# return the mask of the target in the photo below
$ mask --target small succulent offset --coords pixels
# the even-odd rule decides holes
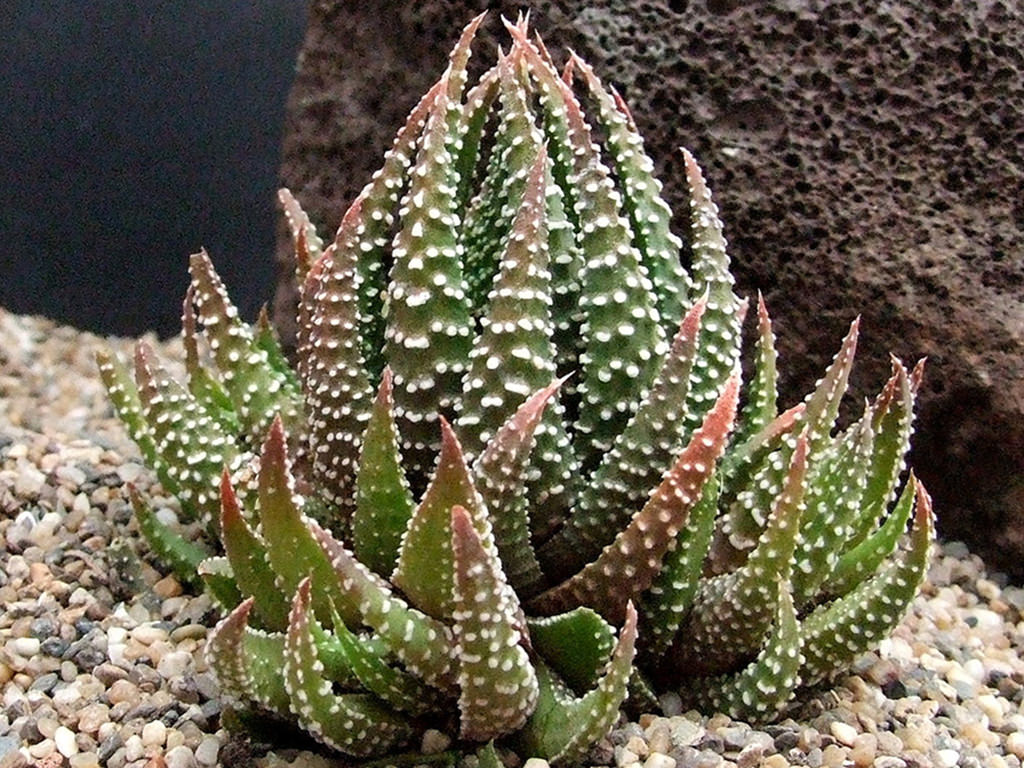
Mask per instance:
[[[897,495],[922,370],[893,361],[893,375],[859,418],[840,431],[836,421],[858,338],[856,321],[815,389],[799,406],[778,411],[773,326],[759,299],[750,375],[740,408],[741,327],[747,305],[735,295],[716,207],[692,156],[685,154],[693,226],[686,246],[669,230],[670,213],[626,105],[575,55],[561,74],[523,21],[508,25],[512,46],[468,91],[466,67],[477,18],[465,30],[442,77],[414,109],[377,173],[345,214],[333,242],[326,246],[289,192],[280,194],[294,236],[300,294],[297,368],[290,368],[264,316],[255,327],[241,321],[205,252],[192,256],[183,320],[188,384],[175,382],[144,344],[137,347],[134,375],[112,355],[100,354],[100,367],[116,409],[187,519],[203,525],[222,550],[214,555],[162,524],[136,495],[138,522],[156,551],[192,580],[198,574],[229,612],[210,637],[208,655],[224,691],[239,709],[287,717],[328,746],[358,758],[394,754],[430,727],[446,732],[468,750],[494,740],[525,755],[571,763],[609,731],[626,696],[676,689],[694,706],[762,719],[773,717],[799,687],[820,681],[892,630],[922,582],[933,532],[929,497],[911,474]],[[494,748],[482,746],[479,758],[494,766]]]

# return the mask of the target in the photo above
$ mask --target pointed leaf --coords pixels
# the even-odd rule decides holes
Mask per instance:
[[[283,635],[266,633],[251,629],[246,625],[254,602],[250,598],[241,603],[212,629],[206,648],[207,659],[217,678],[222,695],[245,706],[253,701],[274,712],[286,715],[289,711],[289,698],[280,673],[284,665],[285,643]]]
[[[286,629],[289,606],[287,599],[277,585],[277,578],[271,567],[267,547],[262,539],[251,529],[243,518],[238,500],[231,485],[229,477],[225,471],[221,480],[221,515],[220,520],[221,540],[235,580],[242,595],[253,598],[255,611],[264,629],[282,632]]]
[[[315,579],[317,587],[313,595],[314,608],[324,624],[331,622],[330,603],[334,602],[346,622],[358,622],[358,613],[350,600],[345,599],[344,590],[330,562],[312,533],[311,520],[303,514],[296,500],[285,444],[283,428],[280,419],[275,419],[262,451],[259,478],[259,533],[264,541],[274,543],[266,548],[267,557],[276,577],[277,589],[283,594],[294,594],[302,580],[308,577]]]
[[[202,323],[225,390],[231,398],[242,426],[253,440],[257,440],[275,415],[279,414],[290,428],[300,424],[302,419],[298,393],[292,389],[289,380],[270,366],[266,352],[256,346],[252,328],[240,320],[239,315],[205,251],[190,256],[190,270],[199,319]]]
[[[636,613],[631,603],[626,607],[624,624],[606,671],[595,688],[579,699],[574,698],[554,676],[552,672],[542,665],[538,667],[540,697],[535,711],[517,738],[523,746],[521,752],[545,758],[554,764],[567,764],[580,760],[591,746],[605,736],[611,729],[618,717],[619,710],[627,695],[635,651],[636,633]]]
[[[696,343],[705,303],[702,299],[695,303],[682,322],[651,389],[632,418],[581,493],[580,502],[563,528],[540,552],[546,572],[555,578],[569,575],[594,558],[610,540],[613,533],[622,529],[636,510],[641,506],[683,448],[688,437],[680,432],[684,414],[681,409],[685,402],[696,351]]]
[[[295,273],[297,285],[302,286],[310,267],[319,259],[323,252],[324,245],[309,217],[289,189],[282,188],[278,190],[278,199],[285,214],[294,245],[295,257]]]
[[[744,443],[769,425],[778,416],[777,403],[777,353],[775,347],[775,337],[769,315],[762,295],[758,292],[757,338],[754,356],[754,375],[745,388],[746,401],[738,420],[738,428],[734,438],[734,444],[739,445]]]
[[[536,706],[538,691],[536,674],[523,645],[518,603],[513,601],[498,560],[484,545],[469,513],[462,506],[453,506],[451,513],[452,546],[455,562],[454,595],[454,634],[458,664],[460,737],[475,741],[484,741],[513,732],[521,727]]]
[[[568,612],[553,616],[530,620],[528,624],[532,647],[550,668],[576,692],[582,694],[594,686],[597,682],[615,645],[615,631],[599,614],[587,607],[580,607]]]
[[[661,568],[664,557],[676,536],[685,524],[693,505],[699,500],[702,490],[724,449],[734,419],[740,378],[737,373],[727,383],[721,396],[676,462],[642,509],[634,515],[631,522],[601,554],[598,558],[573,577],[533,599],[530,604],[532,610],[547,614],[565,611],[580,605],[590,605],[613,623],[622,617],[626,602],[639,597],[653,582]]]
[[[412,737],[412,730],[405,719],[383,706],[371,696],[360,694],[334,694],[330,682],[321,676],[322,670],[310,626],[313,621],[310,600],[310,582],[307,578],[300,584],[292,604],[286,638],[283,671],[284,684],[289,696],[291,708],[303,728],[319,741],[334,749],[358,757],[379,755],[400,747]]]
[[[402,599],[391,591],[387,584],[362,564],[332,536],[314,522],[310,524],[311,531],[335,570],[337,580],[342,584],[349,610],[358,615],[360,622],[373,629],[410,673],[432,685],[445,691],[453,690],[455,683],[454,664],[451,653],[452,639],[451,630],[444,624],[411,607]]]
[[[575,160],[572,178],[578,194],[574,207],[578,223],[577,236],[582,255],[580,306],[585,318],[582,329],[585,351],[580,359],[581,373],[579,389],[582,400],[576,426],[577,448],[584,470],[594,467],[602,454],[610,449],[613,437],[621,431],[637,407],[636,394],[649,388],[667,348],[650,282],[643,268],[639,251],[635,247],[629,222],[622,213],[622,201],[609,170],[601,160],[579,104],[567,85],[552,72],[519,28],[506,25],[536,76],[540,79],[565,113],[568,126],[568,138]]]
[[[392,379],[390,368],[385,368],[363,439],[356,482],[356,505],[351,527],[353,550],[360,561],[382,576],[390,575],[396,565],[401,541],[415,508],[415,504],[402,467],[398,444],[398,435],[393,414]]]
[[[656,668],[657,662],[671,644],[696,596],[714,529],[720,488],[717,471],[704,485],[700,499],[690,513],[685,526],[679,533],[665,557],[661,570],[649,589],[642,597],[639,610],[641,631],[644,641],[639,651],[642,657]]]
[[[831,595],[840,596],[847,594],[868,577],[877,572],[895,550],[910,518],[916,494],[917,481],[912,472],[895,507],[880,527],[856,546],[842,553],[826,584],[826,588]]]
[[[534,448],[534,437],[550,402],[563,382],[558,380],[535,393],[523,403],[490,440],[482,454],[473,467],[474,476],[494,531],[494,535],[505,574],[518,592],[525,593],[539,585],[543,577],[530,541],[530,525],[527,502],[533,504],[533,497],[525,492],[526,478],[525,467]]]
[[[499,55],[498,66],[501,107],[499,111],[500,119],[494,137],[486,174],[467,214],[463,236],[465,271],[471,304],[474,308],[483,307],[500,263],[502,250],[509,237],[528,184],[528,178],[542,148],[542,135],[536,127],[527,102],[528,98],[522,81],[515,72],[521,62],[517,51],[510,56]]]
[[[792,598],[784,582],[778,582],[778,597],[774,600],[775,610],[772,630],[758,656],[739,673],[700,681],[701,690],[697,697],[704,708],[729,714],[734,717],[763,721],[774,716],[790,698],[800,682],[801,638]]]
[[[900,360],[893,358],[893,373],[872,407],[872,428],[874,435],[873,449],[864,492],[861,502],[861,514],[852,520],[852,530],[847,546],[858,545],[875,527],[893,498],[898,480],[905,466],[905,456],[910,447],[912,430],[914,395],[916,388],[914,378],[919,383],[923,372],[920,365],[915,369],[913,377],[909,375]]]
[[[359,233],[361,200],[357,199],[346,213],[333,244],[319,264],[319,277],[312,295],[304,297],[304,302],[313,305],[308,316],[303,384],[306,411],[309,415],[308,439],[314,484],[329,504],[340,512],[340,521],[346,521],[354,507],[353,490],[360,443],[369,416],[373,394],[362,356],[359,337],[362,320],[358,305],[357,262],[360,251]]]
[[[195,571],[206,590],[217,603],[226,611],[231,611],[241,603],[245,597],[239,589],[227,557],[208,557],[200,562]]]
[[[194,287],[190,284],[183,302],[182,327],[182,337],[185,354],[185,366],[188,377],[188,389],[192,394],[218,422],[228,434],[237,434],[241,428],[232,401],[222,385],[200,361],[194,304]]]
[[[851,427],[846,433],[837,437],[813,464],[809,472],[807,484],[806,511],[794,557],[796,565],[792,579],[792,590],[795,602],[800,610],[816,598],[823,583],[829,579],[846,544],[850,529],[849,521],[861,513],[861,501],[867,469],[870,463],[873,443],[870,422],[866,417]]]
[[[799,439],[787,472],[784,485],[757,546],[742,567],[736,571],[702,581],[690,615],[680,631],[670,655],[674,667],[682,675],[714,675],[734,669],[737,663],[755,652],[769,632],[776,612],[779,581],[789,582],[795,545],[805,507],[805,483],[807,464],[808,440],[805,433]]]
[[[654,175],[654,163],[645,153],[643,141],[618,93],[607,91],[590,65],[574,54],[571,61],[577,71],[581,73],[590,95],[597,107],[597,120],[606,135],[606,145],[616,175],[624,188],[623,202],[644,267],[651,280],[663,329],[670,336],[675,333],[683,317],[689,286],[689,278],[679,261],[683,242],[670,231],[671,211],[661,196],[661,183]]]
[[[445,619],[451,617],[454,605],[452,596],[454,563],[451,545],[451,508],[459,505],[471,510],[475,519],[481,519],[483,503],[476,490],[459,443],[447,421],[442,419],[442,444],[435,474],[420,503],[414,512],[402,541],[397,565],[390,580],[403,591],[411,604],[434,618]],[[489,547],[494,547],[493,541],[488,533]]]
[[[341,648],[346,664],[358,679],[359,683],[393,709],[413,715],[422,715],[442,705],[444,700],[438,693],[408,673],[387,664],[381,656],[359,640],[339,619],[334,620],[334,633]]]
[[[916,505],[914,527],[910,537],[910,547],[888,562],[877,575],[859,584],[855,589],[839,599],[821,606],[802,621],[801,626],[803,641],[804,665],[801,673],[804,684],[814,684],[865,651],[889,634],[901,619],[916,595],[926,573],[934,534],[931,499],[919,481],[916,485]]]
[[[691,372],[691,382],[685,410],[687,415],[683,429],[684,435],[699,427],[701,415],[711,406],[725,381],[736,366],[740,353],[742,317],[746,306],[733,292],[734,279],[731,275],[722,224],[718,216],[718,211],[700,169],[692,155],[687,150],[682,149],[689,188],[691,221],[690,244],[692,255],[691,271],[694,296],[707,295],[707,306],[698,343],[698,363]]]
[[[189,541],[160,521],[156,514],[143,499],[135,487],[129,483],[129,495],[139,528],[148,545],[161,561],[167,563],[181,580],[196,588],[199,584],[197,569],[200,562],[209,556],[209,551]]]
[[[129,369],[112,351],[106,348],[98,348],[95,353],[98,369],[103,383],[118,419],[124,424],[130,438],[136,443],[146,464],[158,472],[161,464],[153,437],[145,418],[137,387]],[[161,480],[167,490],[173,492],[173,483],[164,473]]]
[[[208,523],[219,517],[219,500],[216,490],[216,481],[225,465],[233,471],[242,465],[233,437],[225,432],[215,418],[160,366],[148,345],[139,342],[135,356],[135,377],[141,404],[158,457],[155,467],[160,475],[172,479],[171,489],[179,498],[187,517],[199,516]]]

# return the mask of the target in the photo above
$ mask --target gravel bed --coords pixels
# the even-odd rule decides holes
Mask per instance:
[[[0,767],[205,768],[209,766],[339,766],[343,762],[299,750],[272,751],[223,730],[216,683],[201,654],[207,631],[217,614],[208,597],[190,595],[154,561],[139,538],[127,498],[128,482],[150,496],[163,517],[174,519],[175,502],[164,495],[112,413],[95,371],[93,349],[104,342],[128,357],[132,341],[100,338],[40,319],[15,316],[0,310],[0,639]],[[681,711],[678,696],[663,697],[664,715],[643,715],[623,723],[591,753],[591,764],[652,768],[851,766],[882,768],[1020,768],[1024,755],[1024,590],[991,573],[959,542],[945,542],[935,553],[926,588],[894,635],[829,686],[804,692],[777,723],[765,726]],[[151,341],[165,358],[181,359],[180,343]],[[444,749],[441,734],[429,733],[426,749]],[[544,768],[544,761],[530,760],[524,768]]]

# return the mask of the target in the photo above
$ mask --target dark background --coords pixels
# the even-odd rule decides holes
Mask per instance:
[[[96,332],[135,335],[152,328],[165,337],[178,331],[188,254],[206,246],[244,316],[251,318],[272,294],[277,179],[285,104],[305,23],[305,0],[180,0],[170,3],[127,3],[122,0],[4,0],[0,9],[0,255],[0,306],[18,313],[42,314]]]

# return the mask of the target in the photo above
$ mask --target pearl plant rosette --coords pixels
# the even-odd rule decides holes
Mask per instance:
[[[817,682],[888,634],[921,584],[933,533],[929,497],[912,473],[897,496],[922,366],[909,371],[895,359],[891,378],[859,419],[840,430],[835,423],[857,344],[856,321],[814,391],[800,405],[778,411],[774,339],[766,307],[758,300],[750,379],[740,394],[741,329],[748,304],[735,295],[717,210],[693,157],[685,155],[692,225],[686,245],[668,229],[671,216],[628,109],[575,55],[561,74],[522,22],[509,25],[511,48],[469,89],[465,70],[479,17],[463,33],[441,78],[414,109],[374,177],[345,214],[333,242],[326,246],[292,195],[280,194],[295,240],[300,294],[297,365],[289,366],[264,316],[255,327],[241,321],[205,252],[192,256],[184,313],[187,383],[175,382],[141,343],[132,373],[112,355],[100,354],[100,367],[116,409],[188,521],[206,529],[217,553],[163,525],[136,495],[139,524],[152,546],[188,580],[199,576],[228,613],[209,639],[209,660],[236,711],[290,719],[329,747],[360,758],[395,753],[430,726],[448,733],[468,750],[489,742],[554,761],[574,761],[610,729],[627,694],[676,689],[696,707],[771,718],[799,686]],[[479,758],[496,766],[492,745]]]

